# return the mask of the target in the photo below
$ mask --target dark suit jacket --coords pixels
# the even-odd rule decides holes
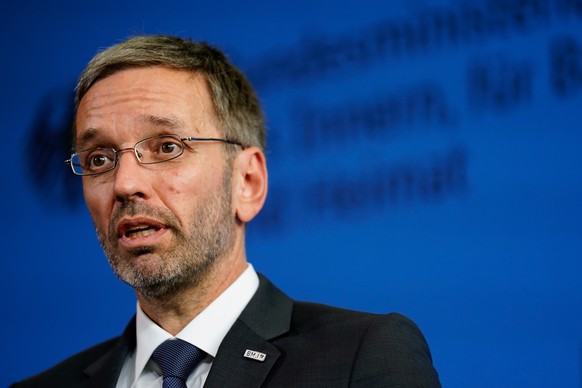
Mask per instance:
[[[437,373],[433,367],[430,353],[424,337],[413,322],[399,314],[379,315],[345,310],[323,305],[293,301],[262,276],[258,290],[224,339],[213,362],[205,387],[440,387]],[[135,348],[135,318],[121,336],[86,350],[42,373],[12,386],[18,388],[34,387],[97,388],[115,387],[125,359]],[[263,362],[243,356],[247,349],[267,354]]]

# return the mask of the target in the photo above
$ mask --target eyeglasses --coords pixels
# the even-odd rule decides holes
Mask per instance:
[[[184,141],[203,142],[221,142],[227,144],[237,145],[244,148],[242,144],[238,142],[219,138],[207,138],[185,137],[183,138],[176,134],[162,135],[146,138],[136,143],[133,147],[117,150],[113,148],[106,148],[102,147],[84,150],[72,154],[70,159],[66,160],[65,163],[69,164],[74,174],[80,176],[87,176],[101,174],[115,169],[118,163],[120,154],[125,151],[133,150],[138,161],[143,164],[154,164],[166,162],[177,158],[183,154],[185,145]]]

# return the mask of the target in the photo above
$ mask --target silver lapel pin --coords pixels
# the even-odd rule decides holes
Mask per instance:
[[[244,354],[244,357],[252,359],[257,361],[262,362],[266,359],[266,354],[264,353],[248,349],[247,348]]]

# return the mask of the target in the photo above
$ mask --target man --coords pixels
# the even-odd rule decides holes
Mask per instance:
[[[219,51],[207,45],[173,37],[134,37],[97,55],[83,72],[77,85],[75,122],[73,128],[73,154],[68,162],[74,173],[82,177],[84,196],[105,253],[116,275],[135,289],[138,301],[137,313],[122,335],[76,355],[43,373],[13,386],[18,387],[267,387],[440,387],[426,342],[417,327],[409,319],[397,314],[379,315],[343,310],[321,305],[293,301],[262,276],[247,262],[244,239],[246,224],[260,212],[267,194],[267,172],[265,156],[265,131],[261,107],[248,81]],[[188,357],[184,373],[169,370]]]

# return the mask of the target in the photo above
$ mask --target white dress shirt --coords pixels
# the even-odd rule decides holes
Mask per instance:
[[[257,290],[259,283],[258,277],[253,267],[249,264],[246,270],[216,299],[175,336],[196,346],[208,354],[190,375],[186,383],[188,388],[203,387],[220,345],[229,330]],[[163,341],[174,337],[153,322],[141,309],[138,302],[136,317],[136,327],[137,343],[135,351],[132,355],[126,358],[117,383],[117,388],[161,388],[163,380],[161,370],[154,361],[149,360],[153,352]]]

